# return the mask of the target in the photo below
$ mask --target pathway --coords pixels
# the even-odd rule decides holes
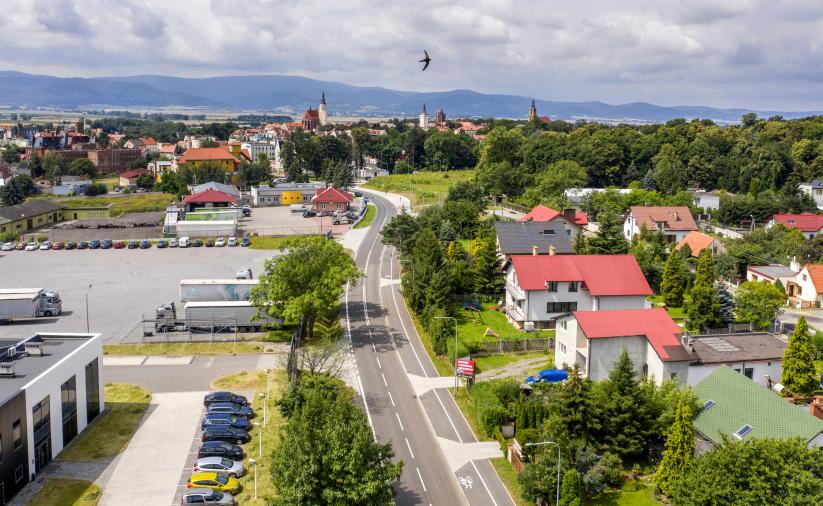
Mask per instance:
[[[503,367],[481,372],[476,375],[476,381],[482,381],[510,377],[519,377],[524,378],[536,374],[539,370],[547,368],[547,363],[548,355],[526,359],[511,363]]]

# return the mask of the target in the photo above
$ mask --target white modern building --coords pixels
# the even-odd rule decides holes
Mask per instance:
[[[256,162],[260,157],[261,155],[265,155],[269,162],[277,162],[280,158],[280,144],[278,139],[275,139],[270,142],[246,142],[241,144],[241,149],[242,149],[247,151],[252,162]]]

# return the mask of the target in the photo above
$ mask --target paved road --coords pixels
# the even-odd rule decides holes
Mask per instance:
[[[397,488],[397,504],[476,505],[507,505],[513,502],[486,458],[490,456],[501,456],[496,443],[478,443],[446,388],[452,379],[438,377],[434,367],[424,350],[399,293],[398,263],[393,250],[380,242],[379,230],[396,212],[395,207],[384,198],[372,194],[372,201],[378,206],[378,216],[355,255],[356,264],[366,272],[366,278],[348,290],[345,299],[345,316],[356,364],[357,375],[369,419],[379,440],[392,442],[398,458],[405,462],[403,474]]]

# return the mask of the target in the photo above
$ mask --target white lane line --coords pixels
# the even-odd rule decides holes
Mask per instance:
[[[427,490],[424,482],[422,478],[422,476],[420,472],[419,467],[417,467],[416,470],[422,486],[425,493]]]
[[[382,369],[382,365],[381,364],[378,356],[375,356],[377,363],[379,368]]]
[[[370,343],[372,344],[374,354],[375,353],[377,353],[375,344],[373,343],[375,342]]]
[[[381,371],[381,375],[385,386],[388,387],[387,381],[384,374]]]
[[[392,285],[391,290],[397,316],[400,321],[403,332],[406,337],[421,368],[424,377],[429,377],[429,376],[410,338],[400,311],[396,296],[396,290]],[[390,261],[390,276],[393,280],[393,271],[394,263]]]
[[[438,393],[436,388],[432,390],[435,395],[452,427],[459,441],[462,445],[463,441],[456,427],[447,410]]]
[[[405,438],[405,441],[407,445],[409,451],[413,460],[415,457],[410,444],[408,438]]]
[[[474,462],[475,461],[471,461],[473,467],[481,481],[492,502],[494,506],[497,506],[497,503],[494,498],[485,481],[482,476],[482,475],[477,468]]]
[[[401,431],[404,431],[404,428],[401,420],[399,416],[398,412],[395,412],[397,419],[401,429]]]
[[[392,396],[390,391],[387,392],[391,402],[392,406],[395,407],[395,403]]]

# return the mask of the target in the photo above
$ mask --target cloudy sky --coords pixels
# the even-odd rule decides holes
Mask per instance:
[[[435,0],[3,0],[0,28],[0,69],[66,76],[95,76],[158,73],[189,77],[246,74],[293,74],[354,84],[427,91],[463,88],[486,92],[531,95],[550,100],[597,100],[613,103],[644,101],[665,105],[700,105],[792,110],[823,110],[823,4],[813,0],[466,0],[450,2]],[[417,63],[425,47],[434,59],[429,70],[422,74]]]

